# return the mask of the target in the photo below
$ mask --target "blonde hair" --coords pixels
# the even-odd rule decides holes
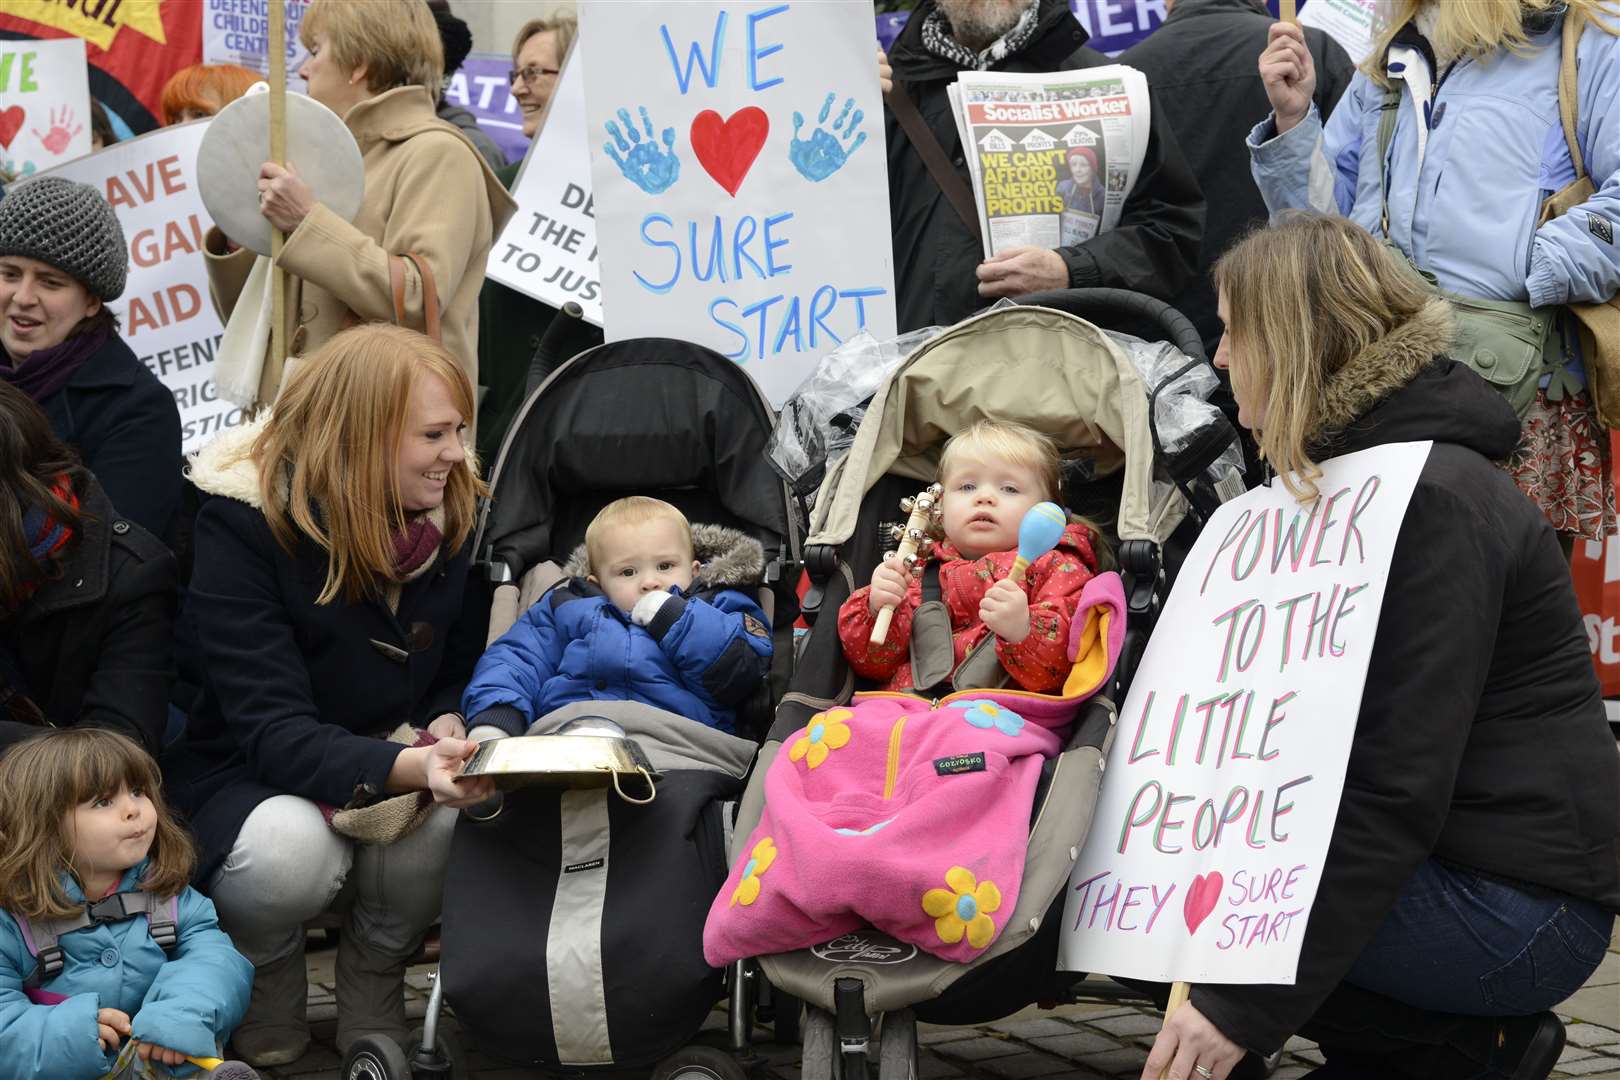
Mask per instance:
[[[1608,34],[1620,34],[1620,28],[1605,21],[1620,14],[1613,0],[1444,0],[1435,7],[1438,13],[1431,45],[1439,56],[1482,58],[1502,48],[1519,54],[1529,49],[1529,39],[1524,28],[1525,19],[1565,6],[1571,14],[1579,13]],[[1385,69],[1386,53],[1396,34],[1422,10],[1425,0],[1387,0],[1381,7],[1375,44],[1362,63],[1362,71],[1379,86],[1390,85]]]
[[[608,532],[617,528],[638,526],[659,520],[677,523],[684,536],[687,556],[693,556],[693,543],[690,524],[680,510],[668,502],[646,496],[630,496],[610,502],[593,518],[586,531],[585,542],[592,573],[597,573],[604,569],[602,562]]]
[[[217,114],[224,106],[243,96],[252,85],[264,78],[258,73],[233,64],[204,65],[196,64],[175,73],[164,86],[161,97],[161,111],[164,126],[180,123],[182,113],[188,110],[210,116]]]
[[[364,65],[367,88],[374,94],[407,85],[422,85],[437,102],[444,75],[443,46],[436,23],[425,0],[313,0],[300,23],[299,38],[306,48],[314,48],[315,37],[323,37],[331,59],[346,72]]]
[[[74,865],[74,840],[69,822],[74,808],[95,799],[116,794],[122,786],[143,791],[155,806],[156,826],[141,887],[162,898],[178,895],[187,885],[196,859],[189,835],[174,819],[163,804],[160,771],[151,756],[127,736],[105,729],[89,727],[51,730],[13,746],[0,760],[0,907],[28,919],[73,916],[82,907],[70,899],[60,877],[64,869],[73,873],[83,887],[84,881]]]
[[[557,34],[557,42],[559,63],[566,61],[578,31],[577,17],[573,12],[565,11],[545,17],[531,19],[521,27],[513,42],[512,51],[512,61],[515,68],[518,62],[518,55],[528,39],[537,34],[550,32]]]
[[[1212,269],[1215,285],[1226,300],[1233,381],[1248,390],[1261,391],[1266,403],[1264,422],[1257,435],[1261,453],[1301,503],[1315,499],[1321,471],[1311,456],[1311,443],[1323,433],[1323,394],[1328,381],[1358,354],[1417,315],[1431,300],[1430,294],[1364,228],[1336,216],[1303,213],[1290,215],[1273,227],[1255,229],[1225,253]]]
[[[1001,461],[1032,470],[1042,485],[1044,499],[1061,503],[1061,465],[1057,448],[1050,438],[1020,423],[986,419],[981,419],[964,432],[955,435],[946,443],[940,459],[939,473],[941,483],[962,460]]]
[[[474,411],[473,389],[465,371],[446,348],[420,333],[390,324],[368,323],[338,333],[299,365],[285,384],[269,420],[254,442],[252,456],[258,468],[261,504],[277,541],[290,553],[302,534],[328,552],[327,580],[316,603],[327,604],[341,593],[350,602],[379,593],[392,576],[395,563],[393,535],[406,524],[397,489],[397,457],[414,387],[425,377],[442,378],[462,419],[470,421]],[[471,447],[464,461],[450,470],[445,490],[443,536],[448,550],[459,551],[474,526],[477,499],[487,493]]]

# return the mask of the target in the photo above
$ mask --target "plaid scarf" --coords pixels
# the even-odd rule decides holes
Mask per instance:
[[[1039,3],[1031,3],[1023,12],[1018,22],[1000,38],[982,51],[976,52],[954,39],[948,19],[937,6],[927,15],[922,28],[922,42],[927,51],[965,69],[982,71],[1023,50],[1033,38],[1037,26]]]
[[[65,548],[72,538],[73,532],[66,524],[55,520],[43,507],[33,506],[24,511],[22,522],[23,534],[29,544],[30,554],[41,567]],[[52,487],[53,494],[77,512],[81,505],[68,475],[57,476]],[[40,581],[36,579],[22,584],[7,606],[15,609],[39,587]]]

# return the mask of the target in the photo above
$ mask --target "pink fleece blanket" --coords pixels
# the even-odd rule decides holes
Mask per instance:
[[[1076,613],[1071,648],[1076,670],[1060,697],[1013,690],[956,693],[934,703],[900,694],[860,694],[851,706],[817,713],[808,726],[788,739],[765,776],[765,811],[709,913],[704,936],[705,957],[716,967],[744,958],[807,947],[869,925],[946,960],[969,962],[992,944],[1017,906],[1034,795],[1043,760],[1058,754],[1081,701],[1107,684],[1125,632],[1123,594],[1117,575],[1103,573],[1087,584]]]

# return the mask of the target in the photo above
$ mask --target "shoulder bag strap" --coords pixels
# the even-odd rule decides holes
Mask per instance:
[[[401,255],[388,254],[394,321],[398,325],[407,327],[404,268],[407,261],[414,267],[421,282],[423,293],[424,321],[424,332],[435,341],[442,343],[441,312],[434,278],[426,260],[412,252]]]
[[[951,164],[945,152],[917,108],[906,83],[896,79],[885,100],[930,174],[969,231],[982,242],[979,218],[971,187]]]
[[[1578,62],[1578,46],[1584,26],[1584,17],[1580,12],[1572,10],[1565,14],[1562,33],[1562,53],[1558,86],[1559,109],[1567,145],[1578,181],[1588,175],[1577,133],[1579,107]]]

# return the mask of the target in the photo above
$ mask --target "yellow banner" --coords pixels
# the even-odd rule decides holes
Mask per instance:
[[[6,14],[54,28],[83,39],[104,50],[109,49],[120,31],[126,27],[160,44],[167,44],[159,10],[159,0],[5,0]]]

